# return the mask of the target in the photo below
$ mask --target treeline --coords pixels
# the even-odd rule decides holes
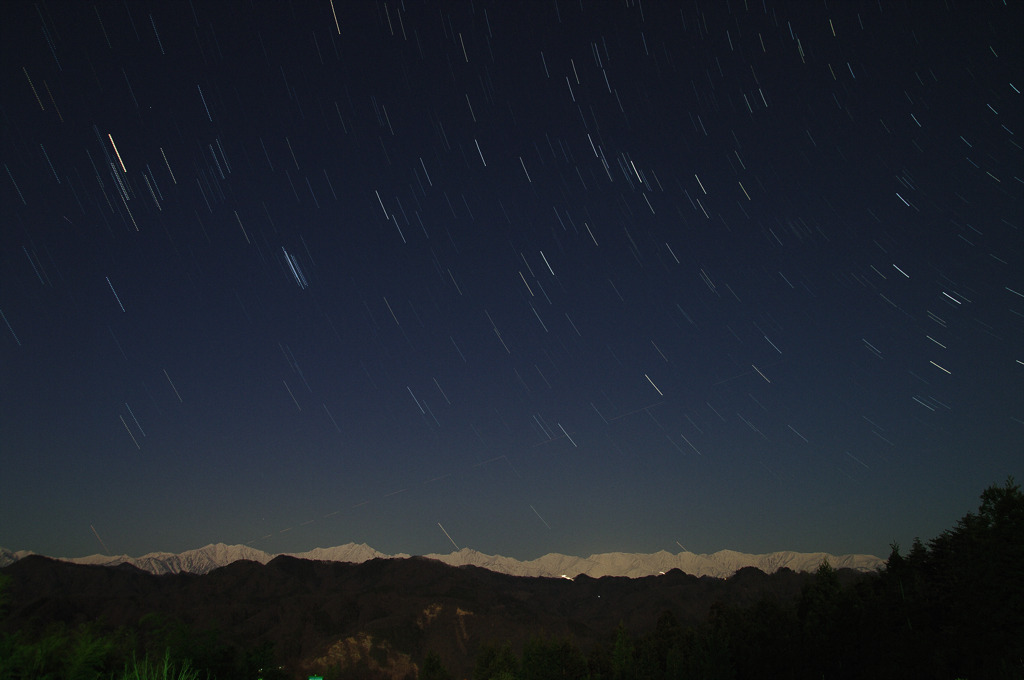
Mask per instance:
[[[538,635],[518,647],[486,645],[476,654],[473,680],[643,680],[775,678],[782,679],[910,678],[1024,680],[1024,494],[1011,478],[1002,486],[993,486],[982,492],[980,508],[926,544],[916,539],[905,555],[894,543],[884,569],[843,584],[830,564],[824,562],[795,599],[764,598],[752,606],[716,605],[702,624],[683,627],[671,611],[663,612],[646,633],[638,634],[621,625],[603,641],[584,650],[571,640]],[[228,644],[216,629],[201,631],[157,614],[149,614],[129,628],[108,629],[97,622],[72,627],[55,624],[0,633],[0,680],[13,680],[244,679],[280,680],[296,677],[275,665],[280,662],[270,642],[249,648]],[[428,652],[419,665],[418,680],[455,680],[436,653]],[[375,674],[366,667],[332,668],[323,673],[325,680],[367,679]],[[0,574],[0,620],[5,616],[10,577]]]
[[[477,657],[473,680],[647,680],[760,678],[795,679],[923,678],[1024,679],[1024,493],[1010,478],[1003,487],[993,486],[983,491],[980,508],[925,545],[918,539],[905,556],[895,543],[884,569],[843,588],[830,564],[824,562],[794,602],[764,598],[752,607],[715,606],[705,623],[683,629],[670,611],[662,614],[651,632],[635,636],[621,626],[605,643],[585,654],[568,640],[539,637],[528,642],[518,656],[508,647],[485,647]],[[435,660],[420,676],[421,680],[435,680],[452,677]]]

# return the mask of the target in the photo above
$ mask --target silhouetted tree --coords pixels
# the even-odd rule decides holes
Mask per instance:
[[[731,621],[735,614],[734,610],[719,602],[713,605],[708,620],[705,625],[690,630],[685,637],[687,650],[684,660],[684,677],[700,678],[704,680],[731,680],[736,677],[734,658],[730,645],[730,639],[735,626]]]
[[[661,680],[667,677],[678,678],[678,673],[669,676],[669,659],[674,649],[677,655],[681,660],[682,630],[676,618],[671,611],[664,611],[659,617],[654,631],[643,639],[639,645],[637,665],[637,680]]]
[[[624,624],[620,622],[616,631],[616,636],[612,651],[612,659],[611,676],[612,680],[634,680],[636,663],[635,656],[635,646],[631,635],[625,628]]]
[[[954,528],[944,531],[926,545],[916,538],[906,558],[901,556],[895,543],[873,600],[865,605],[873,608],[877,642],[892,665],[906,672],[942,677],[1024,678],[1024,495],[1010,477],[1003,486],[993,485],[983,491],[978,513],[967,513]],[[885,616],[886,610],[897,614]]]
[[[482,646],[477,655],[473,676],[474,680],[494,680],[503,676],[514,677],[518,671],[519,663],[510,646],[506,644],[500,647],[489,645]]]
[[[453,680],[451,673],[444,667],[438,654],[433,651],[429,651],[426,656],[419,672],[419,680]]]
[[[8,606],[10,599],[10,593],[9,591],[12,577],[6,574],[0,574],[0,619],[6,616]]]
[[[579,649],[568,640],[535,638],[526,642],[523,650],[520,671],[520,680],[547,680],[555,678],[569,680],[584,680],[588,675],[587,663]]]
[[[805,649],[804,662],[812,672],[824,671],[830,663],[834,664],[837,644],[836,636],[839,613],[840,586],[836,572],[826,558],[819,566],[813,579],[804,587],[799,600],[797,609],[802,631]]]
[[[965,515],[953,529],[947,530],[931,541],[927,557],[923,559],[924,577],[935,598],[930,613],[941,617],[942,624],[935,629],[936,642],[946,650],[944,655],[956,673],[979,676],[994,672],[1010,657],[1019,665],[1024,657],[1024,495],[1010,477],[1002,487],[992,485],[983,492],[978,512]]]

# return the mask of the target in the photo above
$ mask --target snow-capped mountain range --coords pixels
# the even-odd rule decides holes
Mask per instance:
[[[745,567],[755,567],[768,574],[784,568],[799,572],[813,572],[826,558],[834,569],[847,568],[869,573],[883,566],[884,561],[876,556],[855,554],[838,556],[825,553],[802,553],[787,551],[759,554],[748,554],[727,550],[704,555],[685,551],[674,554],[664,551],[649,554],[612,552],[580,557],[551,553],[533,560],[522,561],[498,555],[489,555],[466,548],[447,554],[430,554],[421,556],[455,566],[471,565],[514,576],[573,578],[582,574],[596,578],[607,576],[643,577],[663,573],[675,568],[692,575],[726,578]],[[265,564],[277,556],[245,545],[227,545],[219,543],[180,553],[154,552],[139,557],[94,555],[76,558],[55,558],[73,563],[106,566],[114,566],[126,563],[153,574],[186,573],[203,574],[239,560],[248,560]],[[302,553],[283,553],[301,559],[358,563],[377,558],[409,558],[407,554],[386,555],[364,544],[349,544],[330,548],[318,548]],[[13,552],[0,547],[0,568],[34,553],[26,551]]]

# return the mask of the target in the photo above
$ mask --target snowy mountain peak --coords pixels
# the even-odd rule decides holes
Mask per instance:
[[[422,556],[454,566],[475,566],[501,573],[518,576],[558,578],[583,574],[591,577],[620,576],[636,578],[661,574],[675,568],[692,575],[726,578],[745,567],[755,567],[769,574],[783,568],[801,572],[814,572],[826,558],[834,568],[847,568],[865,572],[873,571],[883,566],[884,560],[872,555],[838,555],[785,551],[763,554],[748,554],[724,549],[712,554],[696,554],[686,551],[675,554],[662,550],[651,554],[617,552],[594,554],[586,558],[553,553],[532,560],[522,561],[499,555],[487,555],[468,547],[448,554],[428,554]],[[140,557],[92,555],[78,558],[56,558],[75,563],[108,566],[126,563],[154,574],[186,573],[203,574],[240,560],[247,560],[265,564],[277,556],[249,546],[218,543],[179,553],[153,552]],[[365,544],[350,543],[329,548],[318,548],[300,553],[282,553],[296,558],[323,561],[359,563],[378,558],[408,559],[408,554],[387,555]],[[0,568],[33,553],[26,551],[13,552],[0,547]]]

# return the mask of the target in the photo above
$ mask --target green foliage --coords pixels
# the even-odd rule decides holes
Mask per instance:
[[[497,673],[489,678],[488,680],[517,680],[517,676],[515,672],[510,670],[502,670]]]
[[[436,652],[431,651],[427,653],[419,673],[419,680],[453,680],[453,676],[444,666]]]
[[[668,675],[669,657],[680,650],[680,640],[682,632],[677,619],[670,611],[664,611],[659,617],[654,631],[637,642],[636,647],[636,670],[635,677],[644,680],[660,680]]]
[[[198,671],[192,668],[188,661],[175,663],[171,658],[169,649],[160,661],[151,661],[146,656],[140,661],[133,656],[131,662],[126,664],[124,669],[118,680],[198,680],[201,676]]]
[[[616,637],[613,647],[611,661],[611,680],[632,680],[635,676],[635,646],[632,638],[621,621],[616,631]]]
[[[243,664],[243,670],[241,677],[253,679],[270,680],[285,680],[286,675],[277,663],[274,651],[274,645],[269,642],[263,642],[244,654]]]
[[[144,643],[144,651],[157,658],[167,653],[171,661],[180,664],[188,663],[191,667],[217,678],[230,678],[238,675],[239,656],[243,656],[240,663],[244,664],[244,655],[240,655],[237,650],[222,641],[220,632],[215,628],[198,630],[178,619],[171,619],[156,613],[150,613],[140,620],[139,630]]]
[[[113,640],[98,634],[83,626],[73,638],[69,655],[65,664],[65,679],[70,680],[87,680],[95,675],[97,669],[101,669],[108,665],[115,650],[115,644]]]
[[[64,625],[53,625],[34,639],[20,633],[4,635],[0,640],[0,680],[30,679],[90,680],[107,677],[116,666],[117,650],[113,639],[100,634],[94,625],[83,625],[72,631],[67,630]]]
[[[130,661],[124,662],[126,652],[123,642],[126,636],[102,633],[97,625],[91,623],[69,631],[64,625],[52,625],[42,634],[32,638],[23,633],[6,634],[0,640],[0,680],[107,680],[114,678],[121,680],[194,680],[208,677],[208,673],[199,673],[188,661],[176,662],[171,659],[170,650],[166,651],[162,661],[151,661],[147,655],[138,659],[132,651]]]
[[[473,676],[474,680],[494,680],[506,677],[514,678],[518,674],[519,662],[508,644],[500,647],[489,645],[484,645],[477,654]]]
[[[568,680],[585,680],[588,676],[587,662],[582,653],[571,641],[564,639],[546,638],[536,637],[526,642],[523,649],[519,676],[521,680],[547,680],[553,678],[562,678]]]
[[[245,655],[237,655],[233,649],[220,643],[215,632],[196,633],[180,622],[171,622],[156,615],[145,617],[136,630],[103,630],[99,623],[82,624],[72,630],[63,624],[54,624],[38,631],[21,630],[0,635],[0,680],[110,680],[114,678],[173,678],[177,679],[255,677]],[[265,658],[253,658],[252,663],[263,662]]]

